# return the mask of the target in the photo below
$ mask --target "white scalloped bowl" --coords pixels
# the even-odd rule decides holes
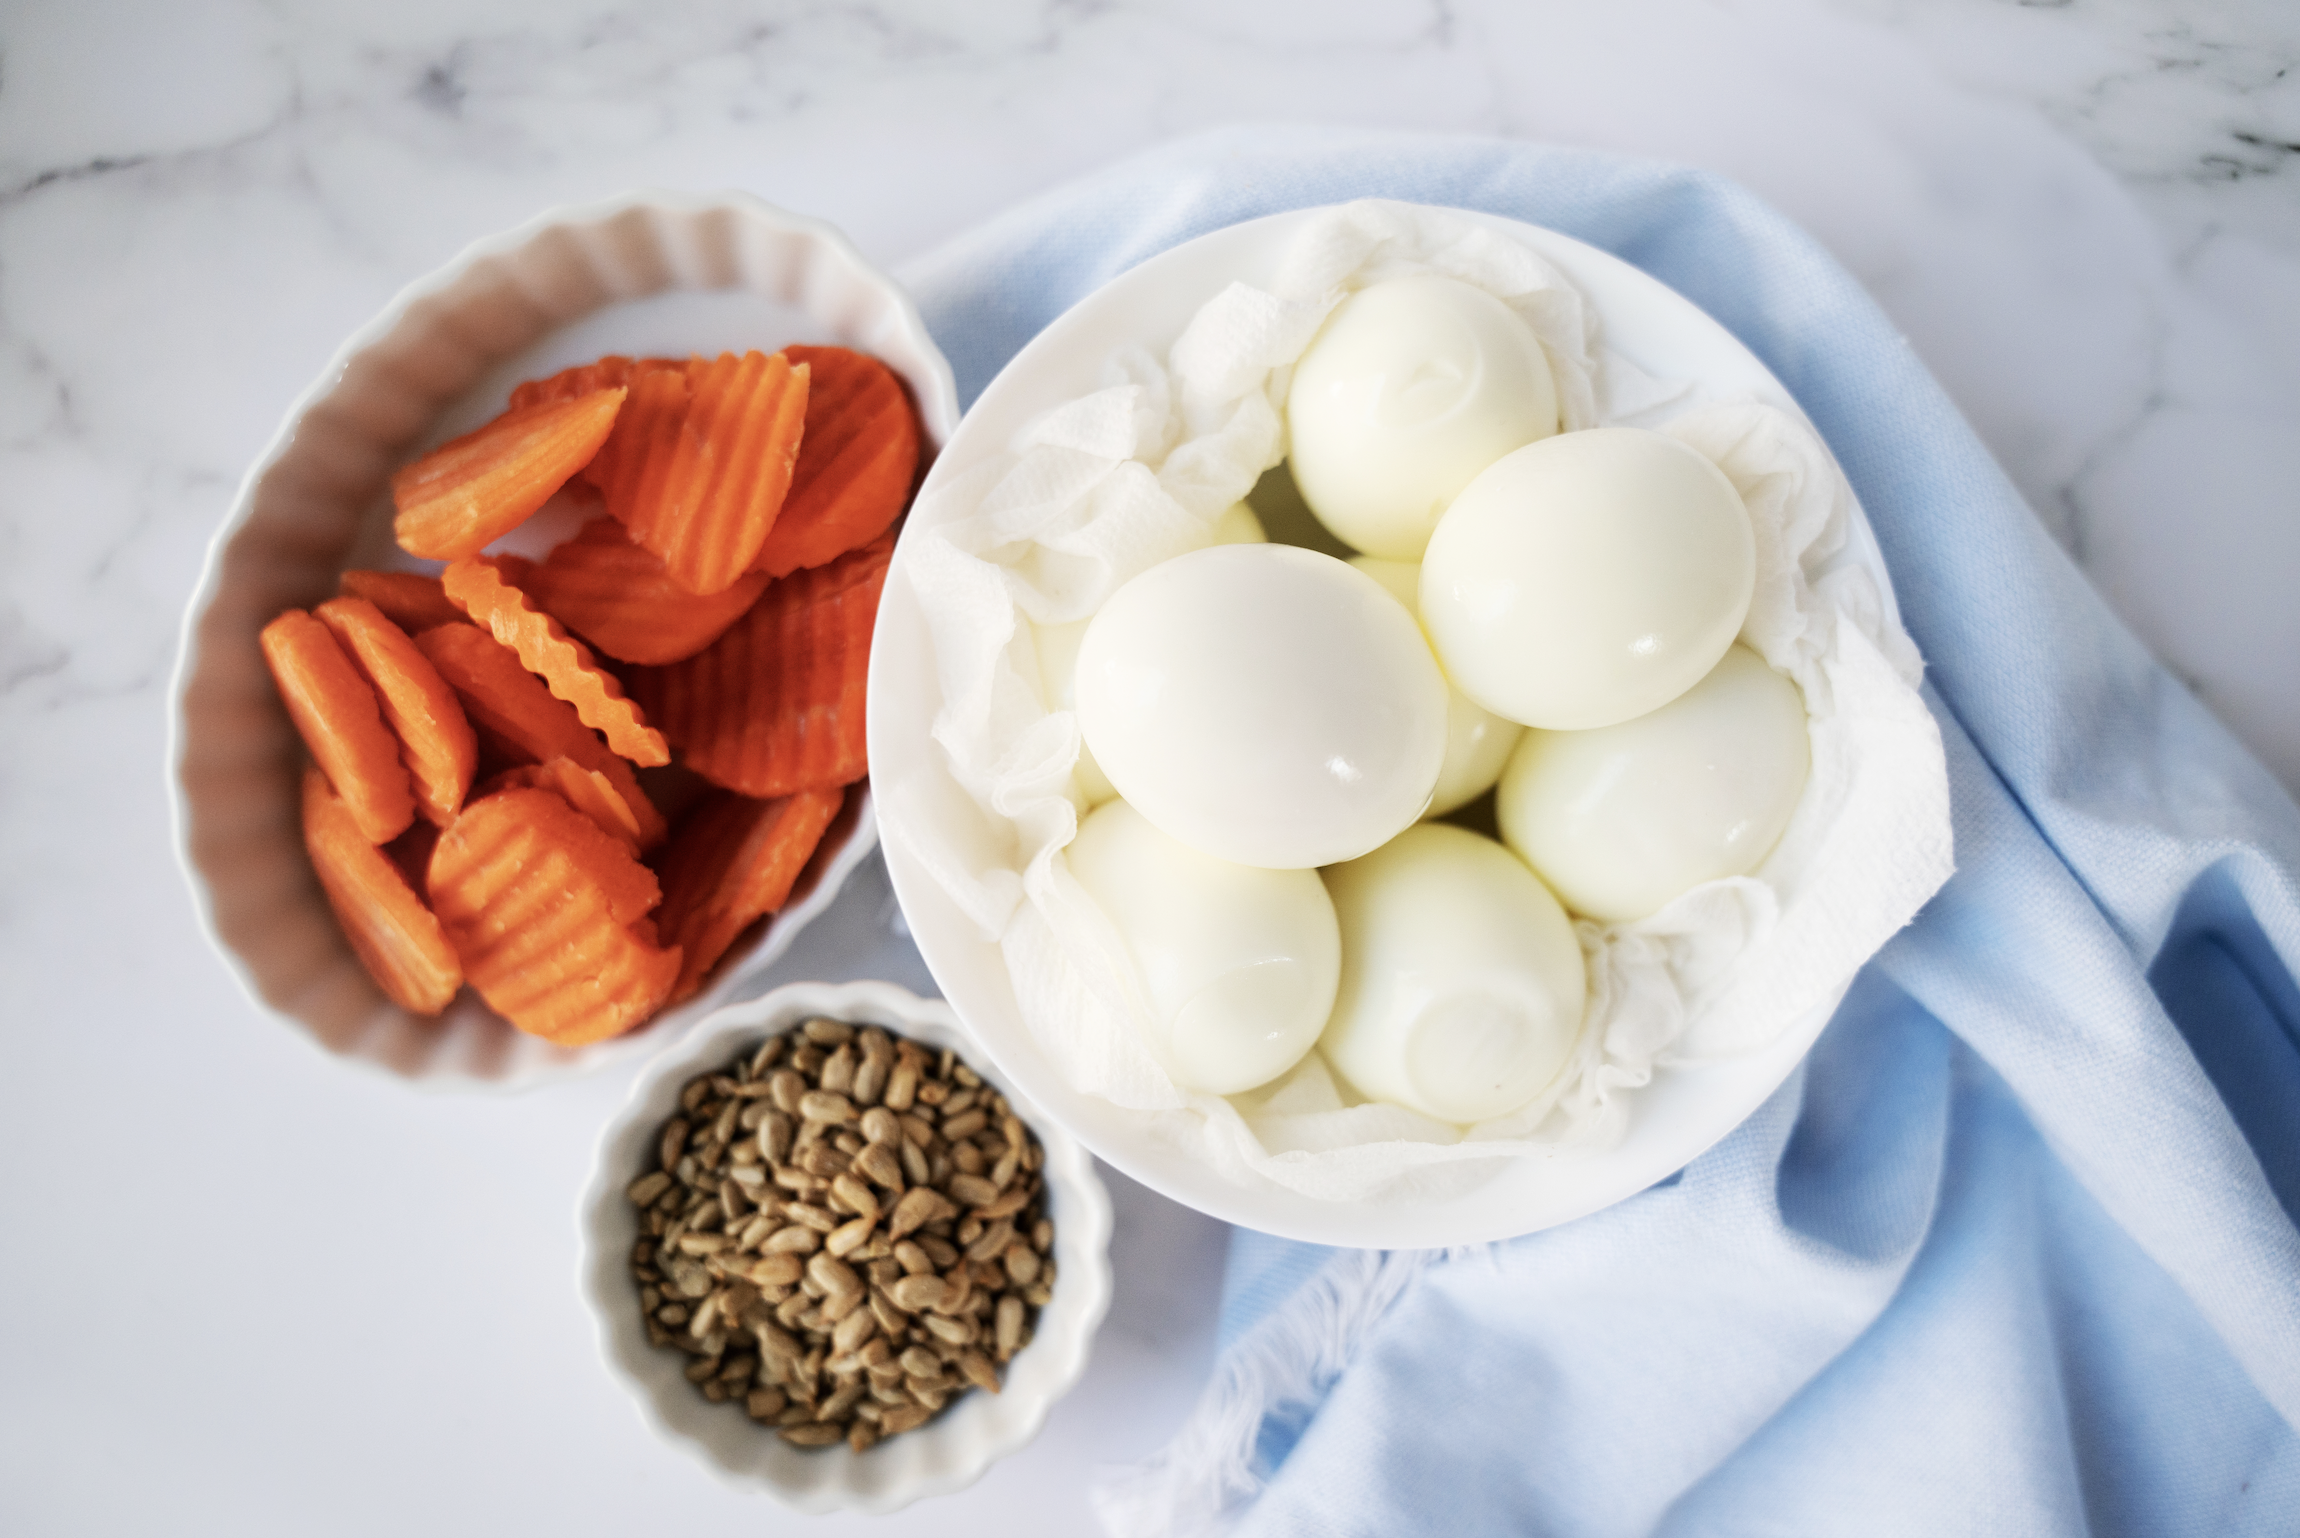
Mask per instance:
[[[919,1498],[958,1491],[1036,1436],[1055,1401],[1078,1382],[1111,1297],[1109,1199],[1084,1148],[1017,1091],[964,1032],[948,1005],[879,981],[844,984],[794,984],[718,1011],[643,1071],[619,1115],[603,1130],[577,1217],[582,1250],[577,1281],[595,1317],[602,1358],[611,1376],[632,1393],[643,1419],[663,1440],[700,1459],[737,1488],[761,1490],[802,1511],[893,1511]],[[1000,1394],[969,1391],[923,1427],[887,1439],[858,1456],[844,1447],[802,1450],[752,1421],[734,1404],[711,1404],[683,1375],[688,1357],[650,1344],[627,1263],[640,1228],[625,1187],[652,1167],[653,1148],[689,1077],[715,1070],[770,1036],[818,1016],[879,1026],[940,1048],[952,1048],[1001,1092],[1042,1143],[1050,1215],[1055,1226],[1056,1281],[1029,1343],[1007,1366]]]
[[[1849,975],[1783,1025],[1772,1043],[1737,1057],[1665,1066],[1638,1093],[1627,1136],[1601,1153],[1511,1159],[1482,1183],[1433,1191],[1425,1183],[1401,1182],[1395,1193],[1355,1203],[1319,1200],[1252,1172],[1217,1168],[1191,1154],[1150,1114],[1074,1089],[1025,1023],[1003,951],[960,906],[908,839],[892,836],[883,853],[911,933],[938,984],[995,1064],[1110,1165],[1180,1203],[1235,1224],[1294,1239],[1343,1247],[1434,1248],[1503,1239],[1570,1221],[1633,1195],[1681,1168],[1740,1124],[1790,1075],[1825,1026],[1851,980]],[[1233,281],[1270,287],[1302,225],[1326,211],[1312,208],[1243,221],[1155,254],[1086,297],[1028,343],[982,391],[921,490],[920,503],[999,456],[1034,416],[1103,388],[1108,359],[1129,344],[1164,352],[1202,305]],[[1692,302],[1619,258],[1556,232],[1492,214],[1450,211],[1528,245],[1567,277],[1599,314],[1608,348],[1657,378],[1692,381],[1716,399],[1750,398],[1804,418],[1795,400],[1754,354]],[[869,745],[877,783],[914,789],[918,807],[967,804],[931,727],[944,703],[934,643],[914,583],[919,538],[950,505],[911,520],[898,544],[874,634],[869,707]],[[1898,624],[1890,579],[1865,516],[1853,506],[1846,548],[1832,559],[1867,570],[1893,624]]]
[[[503,408],[511,384],[606,354],[774,349],[791,342],[841,344],[882,357],[908,385],[930,447],[947,441],[959,415],[951,372],[907,296],[830,227],[739,194],[693,195],[652,192],[548,212],[513,231],[474,244],[440,271],[409,286],[337,353],[249,473],[213,543],[184,627],[173,691],[170,785],[178,853],[209,939],[258,1006],[343,1059],[432,1086],[515,1089],[582,1072],[674,1039],[784,951],[877,842],[867,786],[857,786],[782,911],[731,954],[705,993],[622,1038],[570,1051],[516,1031],[467,989],[437,1021],[415,1016],[382,996],[341,937],[302,849],[296,791],[304,754],[258,650],[258,630],[281,610],[325,600],[348,565],[419,567],[392,543],[388,474],[421,450],[477,426]]]

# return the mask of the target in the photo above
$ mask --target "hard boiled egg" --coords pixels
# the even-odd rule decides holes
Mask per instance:
[[[1332,532],[1356,550],[1400,562],[1418,561],[1440,515],[1458,492],[1498,457],[1558,431],[1555,385],[1540,343],[1527,323],[1499,299],[1457,279],[1418,277],[1375,284],[1348,297],[1331,313],[1295,367],[1286,401],[1292,472],[1307,505]]]
[[[1452,1122],[1472,1123],[1517,1110],[1548,1084],[1567,1060],[1580,1027],[1587,987],[1582,956],[1570,923],[1555,899],[1509,850],[1476,834],[1444,824],[1422,824],[1371,854],[1323,872],[1340,925],[1343,960],[1338,997],[1319,1044],[1329,1064],[1360,1094]]]
[[[1376,581],[1336,558],[1279,544],[1239,544],[1192,551],[1145,570],[1114,592],[1089,623],[1075,663],[1075,701],[1087,745],[1115,789],[1158,829],[1206,854],[1247,865],[1300,869],[1355,858],[1412,824],[1428,804],[1446,751],[1446,684],[1418,626]]]
[[[1715,464],[1678,440],[1645,429],[1600,428],[1560,435],[1517,450],[1488,467],[1456,497],[1429,542],[1421,573],[1421,619],[1453,685],[1490,711],[1530,726],[1562,731],[1605,727],[1654,710],[1685,691],[1716,665],[1742,625],[1754,589],[1754,539],[1747,511],[1733,485]]]
[[[1075,710],[1075,679],[1077,656],[1089,620],[1081,620],[1064,624],[1034,626],[1037,656],[1047,704],[1050,710]],[[1242,500],[1232,504],[1217,518],[1210,531],[1213,544],[1259,544],[1269,542],[1262,524],[1248,503]],[[1100,768],[1090,748],[1082,746],[1074,771],[1075,784],[1089,807],[1099,806],[1118,795]]]
[[[1069,870],[1123,935],[1143,983],[1155,1023],[1149,1049],[1180,1085],[1224,1096],[1262,1085],[1292,1067],[1314,1044],[1332,1008],[1340,972],[1340,936],[1333,905],[1314,871],[1252,868],[1206,856],[1167,836],[1121,800],[1092,812],[1065,853]]]
[[[1592,919],[1616,923],[1646,916],[1699,882],[1753,872],[1779,840],[1801,796],[1809,768],[1808,721],[1799,689],[1747,648],[1735,645],[1697,686],[1662,708],[1616,725],[1585,732],[1528,731],[1501,778],[1496,808],[1503,837],[1574,911]]]
[[[1489,712],[1449,685],[1446,751],[1433,798],[1425,816],[1440,816],[1472,801],[1494,785],[1524,728]],[[1419,566],[1359,555],[1349,563],[1375,579],[1418,619]]]

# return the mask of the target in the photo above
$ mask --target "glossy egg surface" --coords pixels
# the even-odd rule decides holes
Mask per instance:
[[[1336,1005],[1319,1045],[1330,1065],[1364,1097],[1403,1105],[1449,1122],[1472,1123],[1517,1110],[1548,1084],[1564,1063],[1578,1034],[1586,997],[1586,970],[1571,924],[1557,902],[1517,857],[1495,842],[1449,824],[1421,824],[1366,857],[1323,872],[1340,924],[1344,960]]]
[[[1356,550],[1393,560],[1417,561],[1441,513],[1456,494],[1487,466],[1512,450],[1557,431],[1558,412],[1554,381],[1540,343],[1526,322],[1492,294],[1451,278],[1416,277],[1369,285],[1338,304],[1295,367],[1286,401],[1293,475],[1307,504],[1335,535]]]
[[[1156,1035],[1145,1044],[1180,1085],[1213,1094],[1233,1094],[1262,1085],[1292,1067],[1314,1044],[1330,1013],[1340,975],[1340,936],[1333,905],[1315,871],[1247,867],[1207,856],[1163,834],[1122,800],[1091,813],[1064,854],[1071,872],[1112,921],[1127,943],[1148,996]]]
[[[1357,857],[1414,823],[1429,803],[1446,751],[1446,684],[1418,625],[1375,581],[1339,559],[1288,546],[1240,543],[1200,549],[1153,566],[1117,589],[1091,620],[1078,651],[1074,687],[1081,728],[1098,764],[1120,795],[1166,834],[1216,858],[1271,868],[1306,868]]]
[[[1529,726],[1569,731],[1612,725],[1662,706],[1701,679],[1731,645],[1746,615],[1755,582],[1754,538],[1746,508],[1725,474],[1697,451],[1663,434],[1636,428],[1598,428],[1557,436],[1518,450],[1490,466],[1457,497],[1429,542],[1421,574],[1421,618],[1451,683],[1491,712]]]
[[[1699,882],[1752,873],[1780,839],[1803,791],[1809,768],[1809,724],[1799,688],[1747,648],[1736,644],[1696,687],[1656,711],[1613,726],[1584,732],[1527,732],[1504,772],[1496,799],[1503,836],[1575,913],[1606,923],[1644,918]]]

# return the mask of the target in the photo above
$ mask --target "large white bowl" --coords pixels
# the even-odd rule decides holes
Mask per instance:
[[[592,1068],[673,1038],[783,951],[877,841],[867,787],[857,786],[780,915],[721,967],[712,989],[625,1037],[570,1051],[516,1031],[468,990],[436,1022],[412,1015],[382,996],[341,937],[302,849],[296,789],[304,754],[258,649],[258,630],[283,609],[324,601],[348,565],[422,567],[399,553],[391,537],[390,472],[422,449],[468,430],[503,409],[511,384],[612,352],[679,355],[830,342],[878,355],[906,382],[932,447],[946,442],[958,418],[952,374],[904,291],[868,265],[839,231],[740,194],[700,196],[652,192],[548,212],[513,231],[475,244],[438,272],[411,285],[348,341],[296,404],[246,480],[210,547],[204,577],[187,613],[173,692],[170,786],[178,852],[209,938],[258,1006],[345,1059],[432,1085],[519,1088]]]
[[[861,982],[842,985],[796,984],[718,1011],[644,1070],[619,1116],[604,1130],[577,1217],[582,1245],[578,1282],[595,1317],[601,1354],[610,1374],[632,1393],[649,1428],[741,1488],[760,1489],[804,1511],[893,1511],[918,1498],[960,1490],[1037,1434],[1053,1404],[1083,1376],[1093,1336],[1109,1306],[1112,1283],[1107,1251],[1113,1221],[1109,1200],[1085,1151],[988,1062],[945,1003],[920,999],[889,983]],[[855,1455],[846,1448],[800,1449],[747,1418],[738,1405],[709,1403],[683,1373],[688,1357],[649,1343],[628,1261],[640,1227],[625,1188],[653,1166],[655,1144],[690,1077],[719,1068],[772,1035],[819,1016],[880,1027],[955,1051],[1001,1091],[1041,1144],[1057,1278],[1029,1342],[1006,1367],[1000,1393],[967,1392],[934,1420]]]
[[[1739,1058],[1664,1070],[1634,1096],[1627,1137],[1602,1155],[1497,1161],[1495,1178],[1455,1197],[1339,1203],[1304,1196],[1259,1176],[1218,1173],[1159,1135],[1155,1117],[1073,1090],[1039,1048],[1019,1012],[1003,956],[899,840],[885,848],[893,885],[924,958],[952,1005],[1000,1068],[1101,1157],[1137,1180],[1188,1206],[1237,1224],[1290,1238],[1352,1247],[1436,1247],[1501,1239],[1565,1222],[1624,1199],[1678,1170],[1744,1120],[1787,1077],[1825,1025],[1850,978],[1825,1002],[1786,1024],[1770,1046]],[[921,503],[938,487],[1001,454],[1029,418],[1102,387],[1104,363],[1123,345],[1140,345],[1162,354],[1197,310],[1232,280],[1269,287],[1302,225],[1325,212],[1313,209],[1270,216],[1211,233],[1152,257],[1080,302],[1020,351],[970,409],[922,488]],[[1696,382],[1716,397],[1744,396],[1804,417],[1791,396],[1752,353],[1689,300],[1615,257],[1555,232],[1493,215],[1455,211],[1518,239],[1555,265],[1597,310],[1605,344],[1654,377]],[[887,785],[921,775],[961,795],[929,730],[942,701],[934,658],[905,557],[929,522],[914,517],[898,545],[877,624],[870,682],[869,733],[873,772]],[[1844,559],[1871,572],[1894,625],[1890,582],[1871,529],[1856,507]]]

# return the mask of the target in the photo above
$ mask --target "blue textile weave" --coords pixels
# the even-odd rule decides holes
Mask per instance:
[[[1308,1385],[1279,1386],[1261,1367],[1365,1285],[1369,1258],[1236,1234],[1216,1381],[1240,1444],[1228,1467],[1188,1438],[1110,1507],[1117,1524],[1147,1531],[1213,1522],[1243,1533],[2296,1534],[2300,1519],[2300,808],[2110,616],[1874,302],[1810,237],[1738,188],[1702,173],[1595,154],[1481,140],[1261,128],[1185,140],[1022,207],[915,264],[907,275],[969,401],[1020,346],[1071,303],[1150,254],[1243,218],[1370,195],[1482,209],[1550,226],[1618,254],[1689,296],[1751,346],[1795,395],[1834,449],[1877,531],[1946,741],[1960,872],[1863,973],[1807,1062],[1749,1122],[1674,1178],[1580,1223],[1418,1266]]]

